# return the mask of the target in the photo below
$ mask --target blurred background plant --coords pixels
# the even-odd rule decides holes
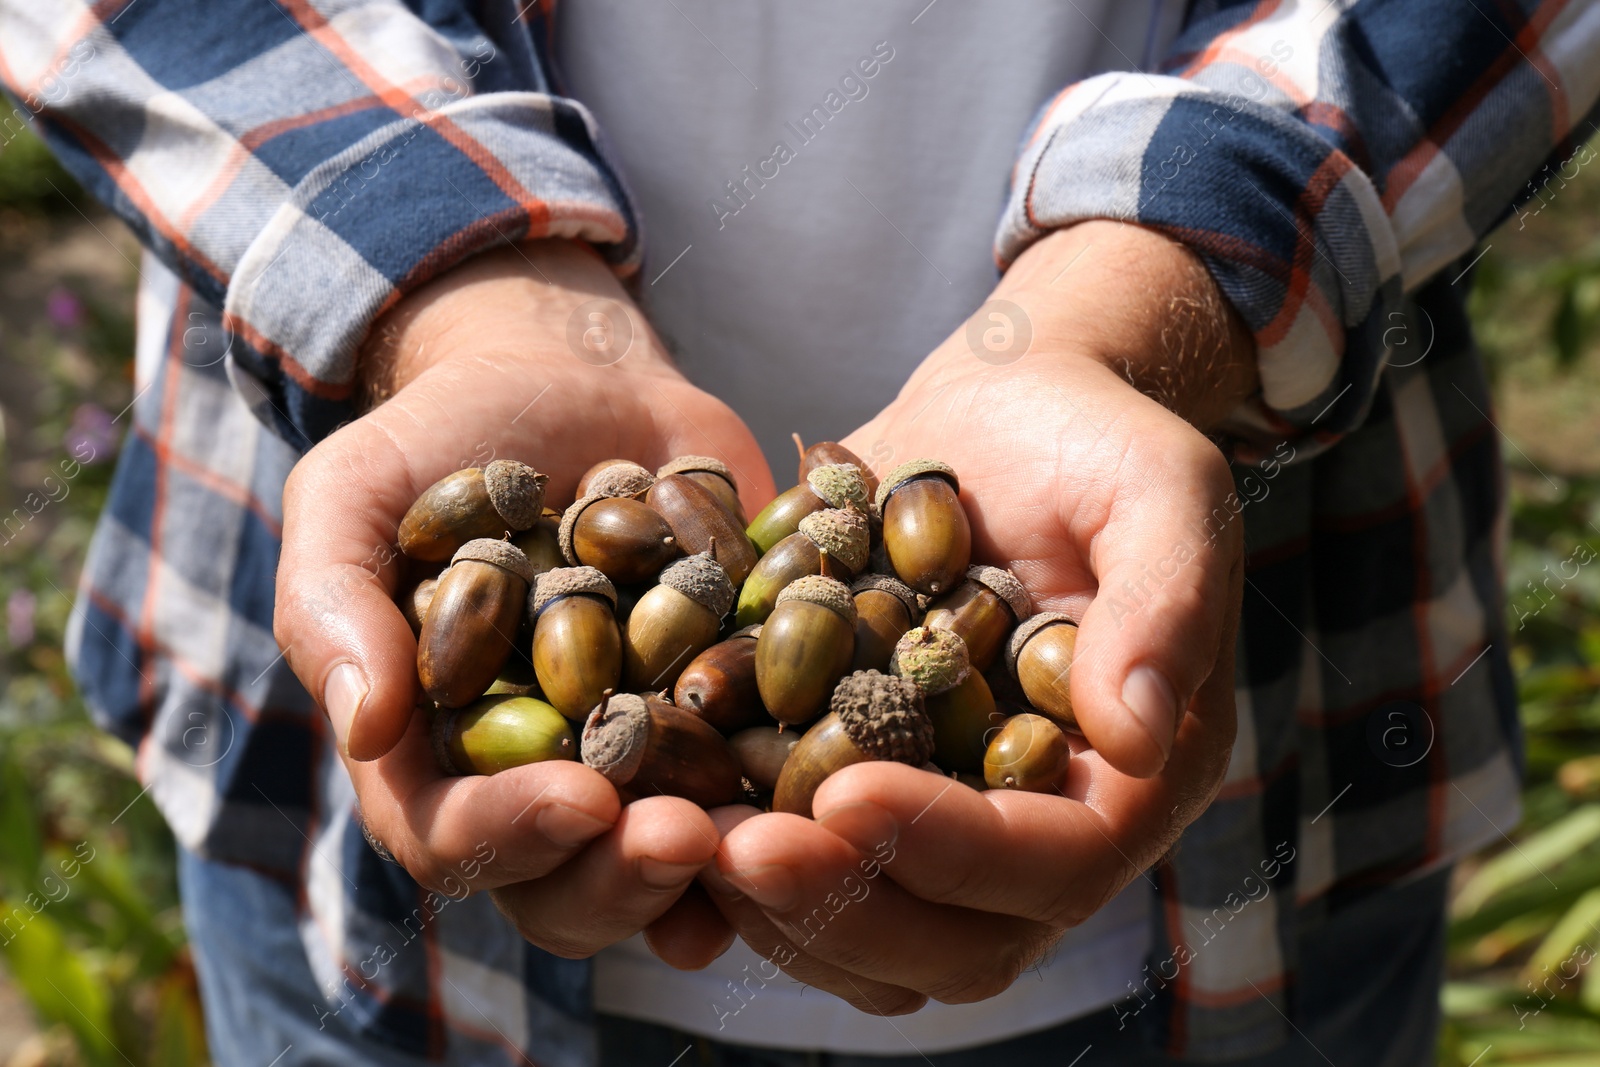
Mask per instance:
[[[116,1064],[171,1067],[206,1063],[197,994],[178,909],[171,837],[134,777],[132,753],[90,727],[60,651],[79,569],[107,488],[131,395],[132,305],[138,252],[130,235],[86,197],[35,140],[25,134],[0,147],[0,568],[0,955],[12,979],[0,985],[0,1067]],[[1524,707],[1528,769],[1524,822],[1512,837],[1461,866],[1454,899],[1440,1064],[1457,1067],[1509,1064],[1568,1067],[1600,1065],[1600,934],[1600,166],[1554,181],[1492,237],[1474,272],[1473,315],[1495,384],[1513,498],[1507,611]]]

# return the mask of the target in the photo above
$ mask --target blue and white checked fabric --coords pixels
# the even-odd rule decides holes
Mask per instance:
[[[1462,308],[1464,255],[1531,190],[1540,166],[1570,157],[1600,94],[1600,5],[1572,0],[1318,0],[1197,4],[1161,74],[1110,74],[1069,86],[1043,107],[1001,211],[995,258],[1003,266],[1040,234],[1085,218],[1124,218],[1166,231],[1198,250],[1259,341],[1263,391],[1235,427],[1236,493],[1214,520],[1245,522],[1249,571],[1238,665],[1240,732],[1223,794],[1152,876],[1162,891],[1147,978],[1125,1006],[1171,1052],[1217,1060],[1280,1044],[1295,1014],[1296,929],[1346,902],[1448,862],[1515,822],[1517,728],[1499,590],[1503,493],[1487,388]],[[186,847],[291,879],[303,888],[302,942],[333,1013],[371,1038],[437,1055],[495,1045],[553,1064],[591,1063],[586,967],[524,946],[481,899],[450,904],[375,859],[353,819],[353,796],[316,707],[280,660],[270,629],[284,479],[300,453],[348,417],[354,354],[372,320],[406,292],[481,249],[531,236],[566,235],[592,242],[625,277],[642,259],[638,221],[587,111],[556,93],[544,53],[554,4],[444,0],[114,0],[44,4],[0,0],[0,81],[69,168],[145,240],[134,423],[84,576],[70,652],[97,720],[138,749],[140,773]],[[1408,763],[1377,738],[1398,720],[1426,753]],[[1176,532],[1171,566],[1216,527]]]

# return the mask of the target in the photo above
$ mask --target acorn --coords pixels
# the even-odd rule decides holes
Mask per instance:
[[[731,607],[735,591],[724,568],[709,554],[702,553],[678,560],[662,571],[658,583],[642,596],[630,614],[623,639],[623,680],[628,689],[653,692],[672,688],[687,663],[716,642],[723,616]]]
[[[797,479],[801,482],[805,482],[810,472],[820,466],[847,463],[856,467],[863,476],[869,497],[877,491],[878,479],[867,464],[852,451],[838,442],[828,441],[817,442],[808,448],[804,447],[799,434],[795,432],[792,436],[800,455]]]
[[[616,788],[638,798],[661,794],[681,797],[707,808],[733,803],[742,795],[740,764],[727,741],[711,727],[696,716],[659,699],[628,694],[607,694],[591,713],[581,735],[581,752],[585,763],[605,776]]]
[[[800,724],[815,718],[825,707],[838,679],[848,670],[853,654],[855,610],[848,588],[836,580],[819,574],[801,577],[784,589],[756,644],[756,680],[763,703],[774,718],[785,724]]]
[[[484,694],[509,656],[533,573],[526,557],[508,542],[484,538],[469,541],[454,554],[451,564],[440,577],[418,636],[417,674],[427,695],[438,707],[460,707]]]
[[[590,495],[577,500],[564,514],[558,532],[561,549],[568,564],[595,567],[617,584],[631,584],[653,578],[666,564],[679,555],[679,549],[670,527],[662,517],[645,503],[629,497],[606,497]]]
[[[865,574],[851,586],[857,613],[855,648],[852,670],[887,670],[896,642],[919,621],[922,613],[917,594],[898,579],[882,574]]]
[[[829,713],[807,730],[786,759],[775,787],[773,810],[811,817],[814,794],[826,778],[843,767],[872,760],[901,762],[915,767],[928,763],[933,747],[933,727],[924,712],[921,693],[912,682],[870,670],[850,674],[840,681],[832,694]]]
[[[740,627],[763,623],[771,613],[782,590],[798,577],[823,571],[837,580],[847,582],[866,564],[869,553],[869,535],[867,523],[861,510],[850,509],[824,509],[802,517],[798,531],[777,544],[759,560],[741,588],[735,621]]]
[[[962,772],[981,771],[991,731],[1002,722],[993,696],[982,674],[971,669],[966,644],[952,632],[923,626],[908,631],[898,642],[891,657],[889,673],[912,681],[923,694],[926,713],[933,725],[935,737],[934,761],[944,770]]]
[[[1016,625],[1027,620],[1033,613],[1031,600],[1022,585],[1010,571],[990,566],[974,565],[967,569],[966,580],[929,605],[924,626],[953,631],[965,641],[972,666],[980,672],[988,671],[1003,650],[1007,637]]]
[[[761,553],[766,554],[781,540],[797,532],[800,520],[806,515],[826,508],[843,509],[852,504],[865,515],[871,510],[871,498],[860,470],[851,463],[824,465],[811,470],[803,481],[776,497],[750,524],[746,532]]]
[[[743,583],[756,565],[758,557],[755,547],[744,532],[743,524],[714,493],[685,474],[669,474],[656,480],[646,495],[645,502],[666,521],[681,551],[690,554],[711,552],[736,587]]]
[[[1006,667],[1018,683],[1031,707],[1064,728],[1077,729],[1070,691],[1070,670],[1075,650],[1077,627],[1065,614],[1048,612],[1034,615],[1017,627],[1006,645]]]
[[[934,597],[953,588],[962,579],[969,565],[971,552],[971,525],[958,497],[959,484],[953,468],[936,460],[918,459],[897,466],[879,485],[875,501],[883,522],[882,540],[894,574],[914,589]]]
[[[462,708],[445,711],[434,716],[432,734],[434,751],[442,772],[451,775],[488,775],[522,765],[550,760],[577,760],[578,747],[569,724],[549,703],[527,696],[487,696]]]
[[[655,479],[647,469],[628,459],[608,459],[597,462],[580,477],[575,493],[577,500],[587,496],[599,496],[611,498],[642,498]]]
[[[741,527],[747,524],[734,475],[726,464],[712,457],[686,455],[674,458],[657,470],[655,477],[659,480],[674,474],[682,474],[708,490],[720,500]]]
[[[803,735],[797,730],[781,730],[776,726],[767,725],[748,728],[733,734],[728,741],[739,762],[744,778],[759,791],[770,792],[774,790],[783,768],[793,749]]]
[[[527,556],[537,575],[556,568],[567,566],[560,547],[559,535],[560,513],[545,509],[538,521],[531,527],[514,535],[511,540]]]
[[[1008,718],[989,744],[983,763],[984,780],[992,788],[1051,793],[1059,792],[1071,755],[1066,736],[1055,723],[1041,715],[1024,713]]]
[[[727,639],[704,650],[689,663],[678,677],[674,691],[674,703],[679,707],[697,715],[724,734],[728,734],[772,721],[761,701],[755,673],[755,652],[761,626],[751,626],[737,631]]]
[[[515,460],[496,460],[481,468],[466,468],[445,476],[423,492],[407,511],[399,526],[398,541],[401,552],[417,560],[446,561],[466,542],[481,538],[496,538],[532,527],[540,517],[548,477]]]
[[[621,634],[613,614],[616,592],[610,581],[593,567],[557,568],[537,577],[530,602],[535,621],[532,648],[534,670],[545,699],[569,719],[580,720],[599,703],[602,693],[619,685],[623,660]]]
[[[403,616],[411,627],[414,635],[420,635],[425,617],[436,591],[438,582],[437,576],[423,579],[400,597],[400,606]]]

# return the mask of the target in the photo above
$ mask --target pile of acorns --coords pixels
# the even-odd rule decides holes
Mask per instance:
[[[1009,570],[970,564],[971,532],[953,469],[932,459],[902,463],[881,482],[848,448],[826,441],[802,451],[798,485],[778,496],[747,527],[731,472],[714,458],[684,456],[651,473],[626,459],[598,463],[579,481],[577,501],[560,513],[544,507],[545,476],[516,461],[502,460],[450,474],[423,493],[400,524],[399,543],[416,579],[398,599],[418,638],[417,672],[433,719],[434,750],[448,774],[488,774],[540,760],[580,758],[613,782],[625,799],[664,793],[709,807],[740,802],[808,816],[817,786],[833,771],[865,760],[893,760],[946,773],[973,787],[1058,791],[1071,753],[1064,731],[1075,726],[1067,683],[1077,629],[1063,614],[1034,613],[1027,593]]]

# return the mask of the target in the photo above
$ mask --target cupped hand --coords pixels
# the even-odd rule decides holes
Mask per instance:
[[[697,892],[683,896],[720,841],[710,817],[689,802],[660,796],[622,807],[614,789],[597,773],[576,762],[543,762],[488,777],[445,778],[434,763],[416,679],[416,641],[393,599],[404,566],[395,544],[399,521],[420,492],[448,473],[499,458],[518,459],[549,475],[548,501],[569,501],[579,477],[596,460],[620,455],[653,466],[683,452],[717,456],[734,471],[751,514],[772,495],[772,479],[750,433],[725,405],[690,385],[671,365],[644,320],[595,253],[576,243],[551,240],[479,255],[409,296],[379,323],[358,367],[371,410],[322,441],[297,464],[285,488],[283,546],[276,587],[275,634],[293,671],[325,708],[370,831],[422,885],[487,890],[528,940],[562,955],[583,956],[633,934],[677,905],[676,927],[706,931],[696,944],[726,944],[726,928]]]
[[[1085,919],[1156,862],[1214,797],[1225,773],[1234,735],[1233,655],[1242,584],[1242,534],[1224,502],[1234,485],[1221,451],[1201,433],[1254,388],[1253,348],[1197,259],[1161,235],[1119,223],[1090,223],[1041,241],[1012,267],[988,304],[929,357],[892,405],[844,442],[863,456],[886,457],[879,470],[919,456],[941,458],[955,467],[972,524],[974,559],[1012,568],[1041,609],[1065,612],[1081,624],[1069,684],[1082,735],[1059,795],[975,789],[898,764],[859,764],[830,777],[814,799],[815,822],[783,814],[717,813],[724,839],[716,864],[701,875],[719,909],[756,950],[797,977],[879,1015],[916,1010],[929,997],[951,1003],[985,999],[1004,990],[1071,926]]]

